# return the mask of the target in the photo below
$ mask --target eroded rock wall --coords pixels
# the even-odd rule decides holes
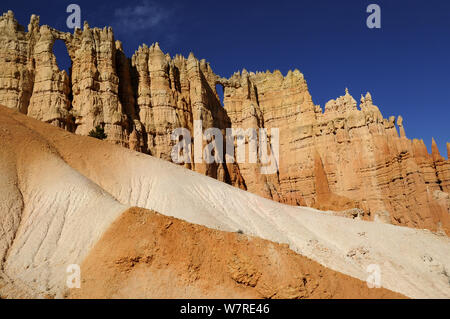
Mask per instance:
[[[11,11],[0,16],[0,103],[30,116],[84,136],[98,125],[104,127],[108,141],[170,161],[172,148],[178,141],[172,140],[171,135],[175,128],[187,128],[194,142],[194,122],[202,119],[203,130],[214,127],[222,131],[224,149],[226,129],[267,129],[269,141],[273,141],[272,130],[279,128],[279,151],[278,172],[269,175],[261,174],[262,162],[250,163],[248,151],[244,162],[238,163],[224,156],[225,163],[194,163],[194,149],[191,149],[191,163],[184,163],[185,167],[265,197],[288,204],[312,206],[324,210],[343,210],[352,215],[356,208],[365,219],[448,232],[450,231],[450,162],[441,156],[434,141],[431,155],[422,140],[408,140],[402,117],[384,118],[368,92],[358,103],[347,90],[343,96],[328,102],[323,108],[314,104],[303,74],[296,70],[284,76],[279,72],[238,72],[228,79],[216,75],[209,64],[191,54],[187,58],[180,55],[172,57],[161,50],[158,43],[141,46],[131,58],[126,57],[120,41],[116,41],[111,28],[90,28],[86,22],[82,30],[78,29],[72,34],[61,32],[48,26],[39,26],[39,17],[32,15],[27,31],[17,23]],[[58,68],[52,46],[58,40],[64,41],[72,62],[70,74]],[[222,106],[215,85],[224,86],[224,101]],[[201,138],[204,147],[214,140]],[[243,143],[249,146],[249,139],[244,139]],[[237,141],[233,139],[236,151]]]
[[[33,32],[27,32],[14,18],[13,11],[9,11],[0,17],[0,62],[1,66],[0,71],[0,100],[2,104],[26,114],[33,88],[34,80],[34,69],[32,57],[32,49],[30,44]],[[35,15],[31,20],[36,20]]]
[[[232,119],[232,125],[245,126],[262,126],[268,129],[280,128],[280,156],[278,176],[266,176],[262,181],[255,170],[251,171],[244,165],[240,170],[249,191],[289,204],[313,206],[325,210],[347,210],[353,208],[363,209],[367,219],[448,232],[450,228],[450,215],[448,197],[449,161],[442,157],[433,140],[433,153],[429,154],[423,141],[407,139],[402,117],[385,119],[373,102],[370,93],[362,96],[359,105],[346,89],[345,95],[326,103],[324,111],[313,103],[303,76],[299,71],[289,72],[285,78],[279,71],[249,74],[245,71],[241,74],[236,74],[229,80],[224,82],[225,90],[225,108]]]

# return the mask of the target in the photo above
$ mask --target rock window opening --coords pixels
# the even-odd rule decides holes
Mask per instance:
[[[216,91],[219,98],[220,103],[223,108],[224,104],[224,89],[222,85],[222,84],[217,83],[219,84],[216,84]]]
[[[69,55],[65,44],[64,41],[60,40],[56,40],[53,46],[53,53],[55,56],[58,67],[61,70],[65,70],[69,76],[70,74],[71,60]]]

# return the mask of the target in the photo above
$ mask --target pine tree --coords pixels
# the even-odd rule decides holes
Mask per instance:
[[[106,139],[107,137],[107,136],[104,131],[104,127],[103,129],[99,124],[98,127],[97,125],[94,131],[94,129],[89,132],[89,136],[92,137],[102,140]]]

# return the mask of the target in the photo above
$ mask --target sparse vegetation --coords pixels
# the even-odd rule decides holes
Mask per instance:
[[[94,131],[94,129],[89,132],[89,136],[92,137],[102,140],[106,139],[107,137],[107,136],[104,131],[104,128],[99,125],[97,125],[95,129]]]

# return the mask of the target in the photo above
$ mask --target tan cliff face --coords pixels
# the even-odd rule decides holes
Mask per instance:
[[[279,144],[280,156],[277,174],[264,175],[259,172],[260,164],[239,163],[211,164],[187,163],[185,167],[274,200],[293,205],[303,205],[326,209],[340,210],[361,209],[366,219],[450,233],[450,162],[441,156],[435,142],[430,155],[423,141],[407,139],[402,117],[385,119],[368,93],[358,102],[348,93],[327,103],[323,110],[313,103],[305,78],[297,69],[284,76],[279,72],[237,72],[229,80],[216,75],[206,60],[198,60],[192,53],[188,58],[178,55],[174,57],[164,53],[157,43],[150,46],[142,45],[130,59],[125,56],[120,42],[115,39],[111,28],[90,28],[86,22],[82,30],[78,29],[73,34],[61,32],[47,26],[39,26],[39,17],[32,15],[27,31],[17,23],[11,11],[0,16],[0,103],[30,116],[84,136],[97,125],[103,126],[110,142],[171,161],[171,151],[176,142],[171,140],[172,130],[182,127],[189,129],[192,137],[194,120],[203,120],[203,129],[218,127],[225,137],[225,128],[280,128]],[[70,74],[58,69],[52,49],[56,40],[64,41],[72,62]],[[216,91],[216,84],[224,87],[224,102],[222,107]]]

